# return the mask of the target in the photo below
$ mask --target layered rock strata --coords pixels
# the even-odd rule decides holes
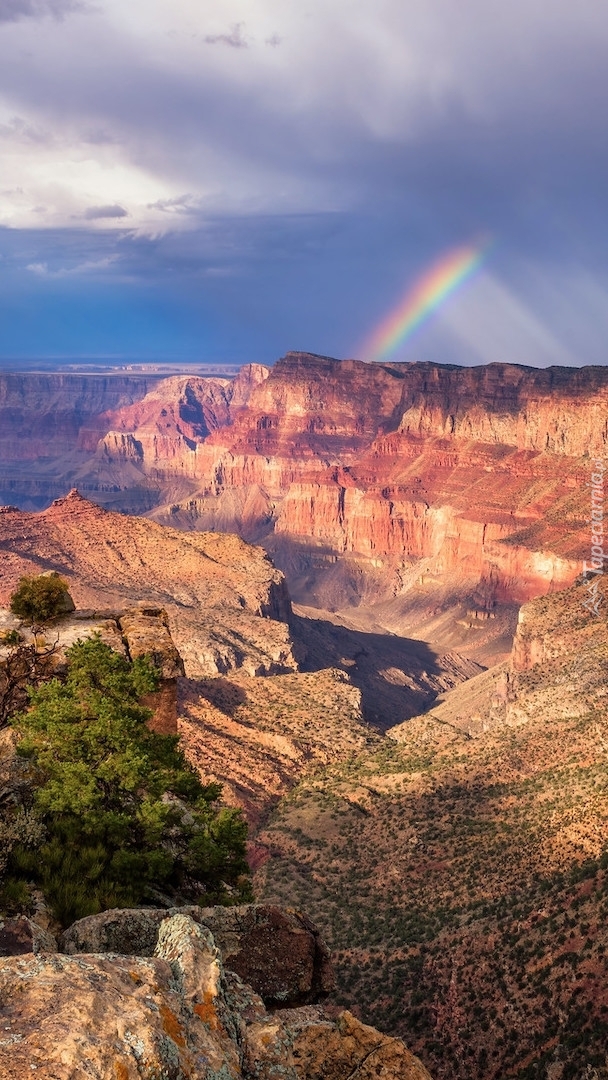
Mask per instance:
[[[45,459],[74,451],[81,429],[104,410],[124,408],[145,397],[158,380],[152,376],[42,373],[0,373],[0,463]]]
[[[157,518],[185,528],[233,529],[248,537],[264,539],[295,585],[300,569],[302,599],[318,580],[321,604],[325,581],[336,578],[332,558],[353,565],[348,588],[360,573],[371,582],[372,599],[415,593],[420,577],[440,577],[484,611],[503,601],[521,602],[540,592],[562,588],[576,577],[586,538],[584,487],[589,469],[587,456],[606,453],[608,377],[604,368],[542,370],[498,364],[468,369],[431,364],[366,364],[293,353],[278,362],[268,376],[253,389],[245,405],[182,453],[173,444],[162,462],[157,446],[141,452],[141,470],[148,476],[187,477],[198,490],[153,512]],[[364,580],[353,589],[361,595],[367,587]]]
[[[29,430],[27,376],[4,393],[6,445],[0,448],[0,462],[40,458],[40,484],[46,476],[70,478],[101,501],[112,500],[150,512],[180,528],[237,531],[250,540],[264,537],[303,595],[318,586],[318,607],[330,581],[345,603],[366,594],[366,600],[416,594],[418,579],[439,576],[483,611],[506,600],[521,602],[540,592],[558,589],[572,582],[585,551],[587,509],[583,492],[591,456],[606,454],[608,379],[606,368],[536,369],[498,363],[469,369],[437,364],[368,364],[290,352],[270,370],[251,364],[234,380],[176,376],[136,390],[128,382],[96,383],[97,393],[64,380],[43,386],[62,437],[42,429],[43,448],[35,438],[24,455],[18,448],[19,431]],[[348,584],[338,582],[331,559],[350,565]],[[69,448],[79,459],[59,461]],[[70,423],[59,422],[72,410]]]

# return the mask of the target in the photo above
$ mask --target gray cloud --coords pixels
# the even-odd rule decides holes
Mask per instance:
[[[240,22],[232,25],[230,33],[226,33],[214,35],[206,35],[204,38],[205,43],[213,45],[218,44],[223,44],[233,48],[248,48],[248,43],[243,32],[244,23]]]
[[[186,214],[191,215],[197,213],[199,209],[197,202],[191,194],[186,193],[182,195],[170,198],[160,199],[148,205],[148,209],[155,209],[167,214]]]
[[[50,16],[59,20],[74,12],[80,12],[88,10],[88,6],[78,0],[0,0],[0,23],[15,22],[24,18],[40,19]]]
[[[99,187],[90,187],[88,172],[73,187],[62,222],[83,218],[100,224],[103,240],[83,229],[90,250],[65,263],[52,251],[58,235],[40,235],[23,265],[51,268],[26,275],[40,285],[64,266],[98,265],[107,255],[105,232],[115,216],[121,256],[107,271],[165,285],[171,273],[187,296],[189,282],[211,282],[220,310],[255,294],[255,310],[267,312],[269,341],[280,304],[291,314],[295,346],[303,294],[320,351],[352,351],[366,324],[379,318],[417,272],[444,250],[486,230],[496,237],[491,269],[500,285],[491,294],[505,326],[515,303],[523,302],[517,348],[536,323],[549,326],[573,356],[602,357],[601,335],[592,330],[608,274],[608,159],[603,104],[608,97],[608,26],[598,1],[544,0],[515,0],[499,9],[483,0],[452,1],[386,0],[376,14],[361,0],[348,5],[313,0],[303,9],[285,5],[281,20],[267,22],[267,5],[253,1],[244,26],[230,0],[206,6],[205,13],[225,17],[230,30],[202,38],[185,18],[171,38],[164,24],[152,49],[145,5],[133,0],[127,32],[106,14],[119,0],[108,0],[98,17],[63,26],[50,25],[51,45],[36,41],[36,27],[19,26],[22,49],[0,47],[0,64],[12,111],[24,117],[22,128],[6,125],[0,131],[17,149],[36,140],[30,132],[51,131],[62,156],[63,138],[77,141],[71,161],[100,159]],[[457,329],[460,350],[468,348],[475,305],[447,320],[433,346],[448,355],[450,330]],[[3,21],[53,9],[49,0],[0,0]],[[28,206],[53,206],[54,192],[34,192]],[[489,331],[474,338],[478,348],[499,348]],[[165,11],[190,14],[191,6],[167,0]],[[123,201],[138,232],[126,239]],[[11,190],[27,186],[11,174]],[[146,31],[137,37],[137,17]]]
[[[83,216],[87,220],[91,221],[103,219],[118,219],[128,217],[128,211],[123,207],[118,204],[112,204],[101,206],[93,206],[86,209]]]

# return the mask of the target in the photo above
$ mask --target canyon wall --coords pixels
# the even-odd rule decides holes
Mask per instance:
[[[573,580],[588,549],[588,484],[594,457],[605,455],[608,444],[608,368],[544,369],[498,364],[470,368],[433,364],[369,364],[290,352],[271,369],[249,364],[235,379],[176,376],[150,382],[118,377],[47,376],[28,399],[28,376],[14,376],[1,401],[0,474],[7,461],[40,459],[39,484],[52,472],[48,487],[74,484],[105,505],[123,505],[181,529],[235,531],[248,539],[261,540],[290,575],[297,598],[304,598],[312,580],[331,574],[338,592],[336,562],[348,572],[351,593],[362,595],[373,577],[375,599],[387,601],[438,580],[483,611],[502,601],[521,602],[538,593],[563,587]],[[33,480],[20,473],[10,490],[15,502]],[[32,409],[44,406],[43,420],[30,439]]]
[[[235,413],[230,424],[211,432],[185,466],[200,487],[190,498],[160,508],[153,516],[190,528],[235,528],[244,535],[262,537],[287,572],[296,548],[306,575],[304,551],[356,560],[362,572],[381,571],[385,598],[410,590],[417,577],[451,579],[456,592],[474,585],[472,603],[488,610],[502,600],[521,602],[540,592],[561,588],[573,581],[588,546],[586,485],[594,456],[605,454],[608,443],[608,369],[542,369],[496,364],[471,369],[429,364],[376,365],[289,353],[251,394],[246,408]]]
[[[145,397],[159,379],[153,376],[45,373],[0,373],[0,465],[10,462],[46,458],[73,451],[77,443],[81,428],[93,417],[108,409],[124,408]]]

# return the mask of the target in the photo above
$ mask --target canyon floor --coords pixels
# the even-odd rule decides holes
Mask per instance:
[[[586,588],[582,586],[526,604],[510,661],[462,683],[426,714],[390,730],[389,737],[305,777],[279,805],[257,837],[269,855],[256,874],[256,891],[265,899],[306,908],[323,929],[338,958],[339,992],[367,1021],[403,1036],[435,1077],[546,1077],[550,1080],[607,1076],[605,1043],[608,1032],[608,933],[608,857],[605,846],[608,820],[606,687],[608,640],[607,623],[583,611]]]

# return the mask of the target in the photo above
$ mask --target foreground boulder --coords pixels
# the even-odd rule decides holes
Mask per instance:
[[[60,940],[60,949],[67,954],[112,952],[128,955],[150,956],[154,954],[161,923],[170,915],[184,914],[211,930],[225,965],[256,991],[267,1005],[298,1005],[317,1002],[334,988],[334,979],[328,950],[315,928],[303,915],[273,906],[252,904],[234,907],[153,909],[114,909],[81,919],[66,930]]]
[[[261,997],[235,973],[226,969],[211,930],[183,912],[165,916],[157,927],[154,956],[89,953],[21,955],[0,958],[0,1077],[4,1080],[22,1080],[33,1075],[47,1080],[245,1080],[430,1080],[428,1073],[400,1042],[363,1025],[347,1012],[331,1019],[319,1005],[268,1013]]]
[[[244,982],[254,988],[267,1005],[296,1005],[318,1002],[334,989],[335,983],[329,951],[316,929],[303,914],[292,911],[286,911],[271,905],[246,905],[234,908],[218,907],[201,910],[201,919],[212,932],[226,966],[239,975]]]
[[[89,1077],[101,1080],[131,1080],[154,1077],[181,1080],[194,1075],[204,1080],[237,1080],[241,1075],[238,1048],[221,1024],[221,969],[211,935],[185,916],[171,918],[164,936],[168,960],[160,943],[157,956],[148,958],[105,955],[12,957],[0,962],[0,999],[2,1003],[3,1036],[0,1040],[0,1075],[3,1080],[19,1080],[32,1074],[57,1080],[74,1080]],[[193,987],[192,968],[198,972],[197,986]],[[181,979],[183,963],[191,978]],[[199,1017],[198,1008],[206,1010]]]

